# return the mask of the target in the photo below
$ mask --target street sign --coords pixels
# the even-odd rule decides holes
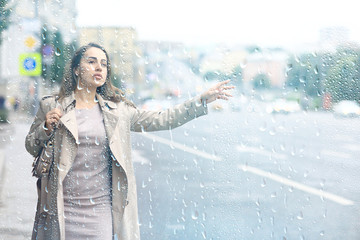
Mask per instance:
[[[37,43],[37,39],[36,41],[35,37],[31,36],[28,36],[25,40],[24,44],[26,44],[24,45],[31,49],[34,48]]]
[[[20,75],[27,76],[40,76],[42,71],[42,67],[41,62],[42,61],[41,54],[39,53],[21,53],[19,57],[19,71]]]
[[[47,65],[51,65],[53,63],[54,59],[53,57],[54,53],[54,47],[52,45],[48,44],[47,44],[43,46],[42,49],[43,60],[43,64]]]

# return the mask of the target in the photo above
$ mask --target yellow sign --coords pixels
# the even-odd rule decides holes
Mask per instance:
[[[19,69],[20,75],[27,76],[40,76],[42,72],[42,58],[40,53],[24,53],[19,55]]]
[[[26,38],[25,41],[25,45],[30,48],[33,48],[36,44],[36,39],[32,36],[30,36]]]

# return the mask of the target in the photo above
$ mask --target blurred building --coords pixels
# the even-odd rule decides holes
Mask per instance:
[[[15,1],[9,1],[9,5],[13,10],[10,19],[11,24],[2,34],[3,39],[0,50],[0,80],[1,90],[0,94],[4,95],[8,98],[15,96],[19,97],[22,103],[26,103],[30,106],[36,106],[38,98],[43,95],[51,93],[52,89],[46,88],[41,76],[34,76],[30,77],[21,75],[19,69],[19,59],[21,54],[28,53],[41,53],[41,32],[42,26],[46,24],[47,28],[52,32],[59,31],[63,38],[64,43],[73,42],[76,38],[76,29],[75,25],[76,11],[75,1],[69,0],[35,0],[31,1],[27,0],[19,0]]]
[[[138,44],[144,54],[142,64],[144,65],[146,76],[146,83],[143,89],[141,97],[144,98],[180,97],[191,96],[197,94],[202,87],[203,83],[202,79],[193,70],[196,66],[194,55],[182,42],[158,41],[143,41]]]
[[[246,64],[243,70],[243,80],[248,83],[252,81],[257,75],[261,74],[265,74],[270,80],[271,85],[277,87],[282,87],[286,79],[286,75],[285,75],[288,56],[287,52],[279,51],[270,51],[266,52],[257,52],[249,55],[246,60]]]
[[[212,51],[204,56],[200,65],[200,72],[204,74],[207,72],[220,72],[225,74],[229,74],[233,73],[234,69],[237,67],[244,67],[244,63],[246,62],[246,58],[248,54],[243,48],[238,49],[233,47],[232,49],[225,47],[218,47]]]
[[[39,25],[45,24],[53,31],[58,30],[62,33],[65,42],[70,42],[76,38],[76,29],[75,20],[77,15],[76,6],[76,1],[70,0],[35,0],[31,1],[27,0],[18,0],[15,5],[15,9],[13,17],[17,24],[21,24],[28,19],[35,19],[39,20]]]
[[[111,61],[114,80],[114,84],[118,87],[126,87],[126,89],[131,90],[138,91],[138,87],[142,84],[144,74],[140,64],[138,64],[142,57],[141,49],[137,45],[137,34],[134,28],[128,27],[85,27],[79,29],[78,41],[80,46],[93,42],[100,44],[105,48],[109,55]]]

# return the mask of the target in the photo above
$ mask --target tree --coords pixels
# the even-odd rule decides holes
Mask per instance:
[[[45,24],[44,26],[43,24],[41,31],[41,44],[42,50],[45,46],[46,47],[49,49],[52,47],[51,36],[50,32]],[[42,71],[42,77],[46,80],[48,80],[50,77],[50,67],[51,63],[50,62],[46,62],[52,59],[52,56],[43,56]],[[53,54],[51,53],[47,53],[48,55]],[[48,60],[44,59],[47,58]]]
[[[269,77],[265,74],[262,73],[257,75],[253,78],[253,85],[255,89],[269,89],[271,87],[271,83]]]
[[[50,81],[51,84],[61,84],[65,71],[66,65],[71,59],[77,49],[77,45],[75,41],[68,43],[64,43],[62,35],[60,31],[57,31],[54,33],[49,30],[45,24],[42,28],[42,33],[41,37],[42,45],[41,43],[42,48],[46,47],[48,52],[47,51],[48,56],[43,56],[43,67],[42,76],[46,81]],[[50,49],[53,49],[52,53],[49,53]]]
[[[306,95],[314,97],[315,96],[321,95],[322,90],[321,87],[321,76],[320,72],[323,72],[322,65],[322,56],[312,54],[308,53],[309,54],[304,54],[297,58],[294,56],[291,57],[288,63],[288,68],[286,85],[294,88],[299,90],[303,90]]]
[[[65,54],[64,50],[65,48],[61,32],[57,30],[54,34],[53,44],[54,48],[54,61],[51,67],[51,81],[58,84],[61,84],[63,78],[65,65]]]
[[[351,100],[360,101],[360,78],[359,73],[360,55],[358,52],[347,50],[340,50],[333,56],[335,60],[336,58],[336,63],[329,71],[325,80],[325,86],[326,90],[331,96],[333,101],[336,102],[343,100]]]
[[[2,42],[2,32],[7,29],[10,23],[10,17],[12,10],[12,9],[8,7],[8,0],[0,0],[0,46]]]
[[[203,75],[203,78],[208,81],[216,80],[220,78],[220,73],[216,71],[209,71],[207,72]]]

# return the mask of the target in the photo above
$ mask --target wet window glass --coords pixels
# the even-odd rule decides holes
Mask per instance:
[[[360,190],[358,186],[360,165],[360,31],[357,25],[358,8],[354,1],[241,1],[125,1],[105,0],[98,2],[64,0],[2,0],[0,7],[0,239],[29,239],[33,236],[42,239],[81,239],[103,237],[109,239],[222,239],[359,239]],[[33,163],[46,148],[51,159],[40,168],[40,179],[33,176]]]

